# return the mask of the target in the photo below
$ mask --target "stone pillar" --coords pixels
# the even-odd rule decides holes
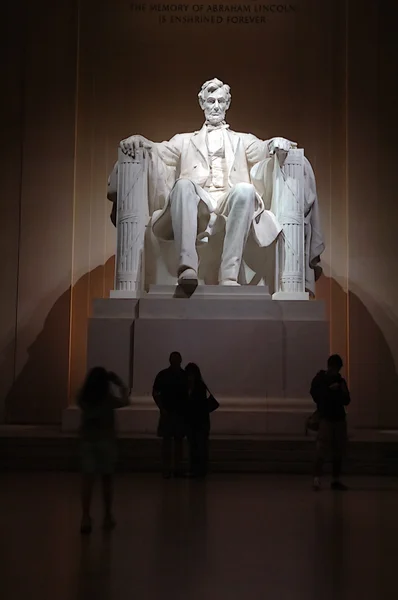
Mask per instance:
[[[305,253],[304,218],[304,149],[290,150],[280,170],[277,184],[279,188],[276,215],[283,229],[278,241],[276,251],[276,277],[274,299],[279,300],[309,300],[309,295],[305,290]]]
[[[144,287],[144,254],[145,232],[149,217],[148,206],[148,166],[144,156],[132,158],[119,149],[118,156],[117,210],[117,242],[116,261],[115,290],[111,292],[111,297],[138,297]]]

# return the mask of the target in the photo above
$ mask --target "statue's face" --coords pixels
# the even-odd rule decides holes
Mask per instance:
[[[218,88],[216,91],[209,92],[202,106],[205,115],[206,121],[212,125],[216,125],[225,120],[226,112],[228,108],[227,99],[225,92],[222,88]]]

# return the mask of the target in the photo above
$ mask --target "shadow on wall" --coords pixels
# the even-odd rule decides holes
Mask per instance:
[[[43,329],[28,350],[28,357],[25,365],[15,381],[6,399],[6,418],[8,423],[60,423],[62,410],[68,405],[68,390],[69,368],[73,369],[73,390],[79,386],[84,376],[86,367],[87,327],[91,301],[95,297],[107,296],[113,284],[114,257],[79,279],[73,289],[73,326],[71,340],[70,315],[70,287],[59,297],[46,318]],[[339,335],[339,318],[343,332],[346,325],[341,308],[347,306],[347,294],[335,280],[323,276],[318,283],[318,297],[326,301],[329,312],[332,307],[332,330],[338,333],[331,338],[343,341],[332,346],[332,350],[346,354],[345,347],[349,347],[350,383],[353,399],[351,412],[353,425],[360,427],[398,427],[398,404],[397,400],[398,376],[393,356],[382,331],[358,295],[349,292],[349,320],[348,345],[344,333]],[[388,325],[398,335],[397,324],[384,312],[381,320],[378,315],[378,321]],[[374,309],[381,310],[379,306]]]
[[[31,346],[26,349],[27,357],[25,364],[6,397],[6,422],[11,424],[57,424],[61,422],[62,410],[68,405],[69,371],[75,353],[81,358],[78,371],[84,378],[87,336],[87,323],[91,310],[91,298],[109,295],[109,291],[113,286],[114,257],[111,257],[106,263],[87,273],[77,281],[73,289],[73,305],[74,321],[78,323],[72,340],[70,323],[71,315],[70,305],[71,295],[70,287],[58,298],[46,317],[43,328]],[[5,360],[11,360],[7,354],[13,353],[13,345],[6,352]],[[30,319],[35,320],[35,313]]]
[[[393,354],[383,332],[389,330],[391,339],[398,338],[398,325],[382,307],[358,288],[354,291],[349,291],[348,295],[334,279],[322,276],[317,285],[318,298],[325,300],[329,314],[331,315],[332,337],[331,351],[341,353],[349,363],[349,378],[352,397],[351,421],[355,427],[364,428],[372,427],[387,428],[398,428],[398,376],[396,363],[398,359]],[[346,319],[343,308],[348,306],[349,313],[347,337],[343,348],[338,341],[342,336],[338,334],[339,320]],[[383,331],[379,324],[383,323]],[[341,326],[346,327],[345,321]]]

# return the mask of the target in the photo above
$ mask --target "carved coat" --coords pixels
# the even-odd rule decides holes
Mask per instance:
[[[206,137],[207,128],[205,124],[201,130],[193,133],[177,134],[169,142],[162,142],[155,145],[157,154],[163,164],[175,169],[175,179],[184,178],[191,180],[196,186],[196,191],[198,195],[206,204],[210,212],[216,211],[217,204],[210,194],[203,189],[210,175],[210,168]],[[252,134],[238,133],[223,127],[225,158],[228,174],[228,183],[230,188],[239,183],[252,183],[250,172],[251,167],[269,157],[268,146],[269,140],[261,141]],[[264,206],[261,196],[257,193],[257,205],[253,223],[253,230],[257,243],[262,247],[270,245],[276,238],[280,232],[281,228],[273,213]],[[159,229],[155,225],[169,209],[167,196],[163,211],[156,212],[153,216],[152,225],[155,235]]]
[[[206,138],[206,125],[201,130],[191,133],[178,134],[169,140],[154,144],[155,150],[148,159],[148,173],[149,211],[152,227],[156,236],[156,224],[169,209],[169,194],[176,180],[180,178],[190,179],[196,186],[197,195],[207,204],[210,213],[216,210],[216,204],[213,198],[203,189],[209,177],[210,171]],[[269,175],[273,170],[274,157],[269,156],[268,145],[271,140],[261,141],[252,134],[238,133],[225,128],[224,135],[225,156],[228,172],[228,180],[230,187],[239,183],[253,183],[257,192],[257,206],[253,221],[253,231],[255,239],[260,246],[268,246],[277,238],[281,228],[275,216],[275,198],[273,192],[273,177]],[[317,266],[324,248],[323,237],[321,231],[314,173],[309,161],[305,159],[304,171],[305,179],[305,238],[306,266],[306,288],[314,295],[314,282],[322,271]],[[111,219],[116,223],[117,163],[108,180],[108,197],[114,204]]]

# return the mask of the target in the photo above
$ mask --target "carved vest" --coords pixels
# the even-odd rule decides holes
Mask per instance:
[[[211,131],[207,133],[207,142],[210,170],[209,177],[204,188],[210,193],[219,192],[225,192],[228,188],[228,180],[223,133],[222,128]]]

